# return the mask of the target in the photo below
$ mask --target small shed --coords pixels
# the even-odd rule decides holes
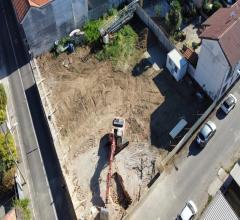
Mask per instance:
[[[166,66],[169,71],[173,76],[176,80],[177,81],[181,80],[184,76],[186,74],[188,63],[184,57],[175,49],[174,49],[168,53],[167,56]]]

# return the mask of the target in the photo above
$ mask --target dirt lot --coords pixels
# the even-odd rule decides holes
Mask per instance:
[[[53,116],[56,120],[62,144],[61,149],[64,158],[62,165],[78,219],[93,219],[96,214],[95,206],[104,206],[108,156],[109,150],[106,146],[106,138],[111,129],[113,117],[119,116],[126,119],[126,138],[130,141],[130,145],[119,153],[115,158],[112,173],[117,172],[131,200],[131,205],[136,203],[157,171],[155,164],[156,159],[163,155],[169,143],[169,132],[182,117],[186,118],[190,126],[207,106],[196,101],[195,92],[192,84],[186,82],[176,83],[167,72],[162,69],[158,70],[148,66],[145,71],[137,74],[131,72],[137,67],[132,64],[124,67],[124,71],[113,72],[110,61],[98,62],[93,56],[83,59],[89,52],[89,48],[79,48],[76,52],[70,55],[62,54],[57,59],[48,54],[38,58],[38,63],[46,87],[50,92],[50,100],[56,111]],[[123,216],[128,205],[124,203],[123,194],[119,192],[119,182],[113,181],[119,178],[112,178],[111,203],[112,219],[119,219]],[[158,50],[151,54],[150,60],[158,59]],[[146,54],[138,59],[145,60]]]

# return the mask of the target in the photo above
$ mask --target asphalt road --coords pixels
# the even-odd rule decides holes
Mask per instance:
[[[1,65],[5,65],[6,75],[0,76],[8,78],[11,95],[18,126],[19,141],[23,160],[25,159],[27,180],[30,190],[31,198],[31,202],[33,206],[33,217],[36,219],[45,220],[62,219],[67,220],[76,219],[71,200],[63,178],[58,159],[53,144],[52,138],[42,108],[38,91],[35,84],[32,73],[18,30],[15,17],[10,2],[12,1],[0,0],[0,25],[1,29],[0,40],[1,51],[0,49]]]
[[[239,121],[240,117],[240,83],[238,83],[231,92],[238,98],[239,102],[235,108],[224,118],[219,119],[214,112],[210,118],[214,121],[217,127],[217,132],[203,150],[200,151],[193,140],[189,141],[183,150],[175,161],[175,168],[162,174],[153,189],[151,189],[145,199],[140,202],[134,212],[130,215],[129,219],[134,220],[171,220],[176,218],[177,214],[181,211],[185,204],[185,202],[191,199],[196,203],[200,213],[207,201],[208,197],[208,193],[207,193],[209,186],[217,176],[217,173],[220,167],[227,169],[229,169],[233,163],[233,161],[240,157],[240,125]]]

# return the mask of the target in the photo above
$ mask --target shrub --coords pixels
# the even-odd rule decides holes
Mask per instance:
[[[23,220],[31,220],[31,213],[29,207],[29,203],[31,202],[27,199],[24,199],[20,200],[15,200],[14,203],[14,207],[18,210],[19,210],[21,214],[19,215],[21,216]]]
[[[214,1],[213,4],[211,13],[213,14],[215,12],[219,9],[223,7],[223,5],[218,1]]]
[[[85,33],[85,41],[87,44],[91,44],[95,43],[99,40],[100,36],[99,29],[102,23],[102,20],[98,19],[100,20],[95,20],[89,21],[84,25],[83,30]]]
[[[6,112],[7,98],[6,93],[2,84],[0,84],[0,123],[3,123],[6,119]]]
[[[181,42],[185,40],[186,38],[186,33],[185,35],[182,31],[180,32],[176,32],[174,35],[174,40],[178,41],[182,41]]]
[[[120,31],[115,34],[114,39],[114,40],[107,45],[105,45],[102,51],[101,51],[96,55],[97,59],[102,60],[110,59],[114,63],[112,64],[116,64],[118,60],[125,59],[134,53],[137,41],[138,36],[137,35],[134,31],[129,25],[125,25]]]
[[[194,50],[198,48],[200,45],[200,43],[194,42],[192,42],[192,47]]]
[[[189,1],[189,2],[184,4],[182,10],[182,14],[183,16],[188,18],[195,17],[197,13],[196,7],[194,3],[192,2],[194,1]]]
[[[203,11],[207,14],[209,15],[212,9],[212,5],[208,0],[204,0],[203,5]]]
[[[10,133],[6,134],[0,133],[0,172],[4,172],[10,169],[14,166],[15,163],[13,162],[17,160],[17,154],[15,145],[13,137]]]
[[[0,84],[0,107],[1,109],[6,107],[7,103],[7,98],[5,90],[2,84]]]
[[[7,115],[6,117],[6,110],[4,109],[0,109],[0,123],[3,123],[6,119]]]

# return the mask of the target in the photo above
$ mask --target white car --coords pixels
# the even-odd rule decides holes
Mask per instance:
[[[220,108],[221,108],[222,111],[226,114],[228,114],[235,106],[237,102],[237,101],[236,97],[232,94],[229,94],[222,104]]]
[[[194,202],[190,200],[190,201],[187,202],[180,215],[178,215],[177,220],[192,220],[196,214],[197,212],[197,208]]]

